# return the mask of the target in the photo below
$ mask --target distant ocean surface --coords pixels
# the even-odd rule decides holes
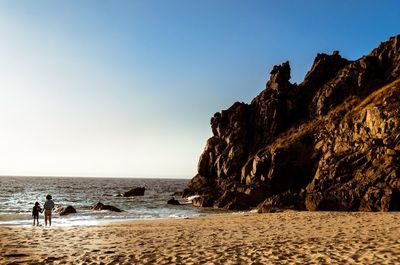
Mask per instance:
[[[192,206],[187,200],[176,197],[183,205],[168,205],[167,201],[174,192],[181,191],[185,188],[188,180],[174,179],[92,178],[43,177],[0,177],[0,225],[32,225],[32,219],[31,212],[36,200],[43,206],[47,194],[52,194],[56,207],[72,205],[77,210],[77,214],[62,216],[54,212],[52,224],[56,226],[85,225],[92,225],[132,220],[176,218],[193,217],[224,212],[220,210],[200,208]],[[119,208],[124,211],[120,213],[107,211],[94,211],[90,209],[99,201]],[[116,195],[130,190],[135,187],[146,187],[145,196],[129,197],[117,197]],[[40,223],[44,224],[43,215],[40,214]]]

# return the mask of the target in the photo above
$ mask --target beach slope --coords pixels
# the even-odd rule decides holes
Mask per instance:
[[[261,214],[246,213],[173,220],[137,221],[127,223],[96,226],[54,227],[48,228],[40,227],[0,226],[0,264],[400,264],[400,212],[377,213],[315,212],[304,212],[288,211],[279,213]]]

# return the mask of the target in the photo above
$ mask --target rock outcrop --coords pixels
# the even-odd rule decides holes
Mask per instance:
[[[145,187],[136,187],[132,189],[127,192],[125,192],[121,195],[124,197],[141,196],[143,196],[145,192]]]
[[[197,206],[206,206],[230,209],[245,209],[259,205],[259,211],[269,211],[280,208],[316,210],[379,211],[400,210],[400,34],[383,43],[368,55],[354,61],[345,60],[336,50],[333,54],[318,54],[310,70],[301,84],[290,84],[290,66],[288,62],[274,67],[264,90],[249,104],[236,102],[229,109],[216,113],[211,119],[212,136],[208,141],[198,163],[198,173],[189,183],[182,196],[200,195],[192,203]]]
[[[68,205],[70,206],[68,206],[65,208],[60,209],[59,215],[61,216],[68,215],[73,213],[77,213],[76,209],[72,206]]]
[[[114,206],[108,205],[104,205],[103,203],[99,202],[97,202],[95,206],[93,206],[92,210],[98,211],[99,210],[106,210],[116,212],[122,212],[122,210]]]
[[[175,198],[171,198],[171,199],[167,201],[167,204],[174,205],[181,205],[181,203],[177,200]]]

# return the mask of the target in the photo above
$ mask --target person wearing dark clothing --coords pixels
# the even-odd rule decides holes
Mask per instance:
[[[39,213],[42,213],[42,208],[40,206],[39,202],[35,202],[35,204],[32,210],[33,222],[33,226],[35,226],[35,222],[38,227],[39,225]]]

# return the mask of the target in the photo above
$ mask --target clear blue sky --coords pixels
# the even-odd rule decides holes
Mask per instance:
[[[400,32],[400,1],[269,1],[223,0],[197,1],[154,0],[131,1],[24,1],[2,0],[0,7],[0,175],[27,175],[117,176],[150,177],[192,177],[196,172],[198,158],[211,134],[209,120],[214,113],[228,107],[235,101],[248,102],[262,90],[273,65],[288,60],[292,63],[292,82],[300,82],[318,52],[331,52],[338,49],[346,58],[355,59],[369,52],[381,42]]]

